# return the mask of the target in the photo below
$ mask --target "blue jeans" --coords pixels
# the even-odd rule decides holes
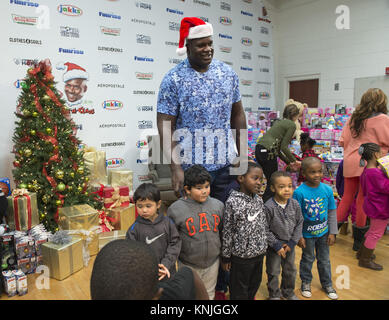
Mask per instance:
[[[330,286],[332,286],[331,273],[331,268],[329,256],[329,247],[327,243],[328,236],[328,233],[318,238],[305,238],[306,248],[303,249],[302,257],[300,263],[300,277],[303,283],[311,283],[312,279],[312,267],[315,260],[317,257],[317,265],[320,281],[323,288]],[[316,257],[315,256],[315,250],[316,252]]]

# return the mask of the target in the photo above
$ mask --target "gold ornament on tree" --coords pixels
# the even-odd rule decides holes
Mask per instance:
[[[55,174],[55,177],[59,179],[63,179],[64,177],[64,171],[61,170],[57,170]]]

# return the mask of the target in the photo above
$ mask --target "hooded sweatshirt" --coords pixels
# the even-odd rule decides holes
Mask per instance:
[[[175,273],[175,266],[181,247],[181,240],[177,230],[173,221],[161,213],[159,213],[157,217],[153,222],[140,216],[138,216],[136,220],[127,231],[126,236],[127,239],[143,242],[150,246],[155,253],[158,259],[158,263],[163,264],[169,271],[171,275]]]
[[[172,204],[168,209],[167,214],[175,223],[182,242],[181,252],[178,259],[184,264],[198,268],[207,268],[213,264],[219,257],[221,248],[220,233],[224,207],[222,202],[209,196],[205,202],[199,203],[192,199],[188,198],[187,199],[181,198]]]
[[[253,258],[266,253],[267,247],[267,240],[268,226],[262,198],[257,195],[251,196],[239,191],[233,190],[230,195],[226,203],[223,225],[223,243],[222,256],[224,262],[229,262],[232,255],[245,259]]]

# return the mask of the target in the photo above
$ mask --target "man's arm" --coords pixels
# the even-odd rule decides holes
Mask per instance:
[[[242,156],[241,151],[243,151],[240,147],[240,130],[243,129],[247,129],[246,117],[245,114],[241,100],[232,104],[231,117],[230,126],[231,124],[231,129],[235,129],[236,131],[236,144],[238,152],[238,156]],[[247,154],[243,154],[244,157]]]
[[[175,130],[177,117],[175,116],[161,113],[157,112],[157,125],[160,138],[160,144],[165,155],[167,159],[171,161],[170,165],[172,174],[172,185],[174,189],[175,193],[178,198],[180,197],[180,190],[183,190],[184,173],[181,165],[177,161],[179,156],[174,154],[175,149],[176,150],[177,141],[172,141],[172,135]]]

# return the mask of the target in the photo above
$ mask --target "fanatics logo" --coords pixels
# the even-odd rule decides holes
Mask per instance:
[[[107,100],[102,103],[103,109],[110,110],[118,110],[122,108],[123,108],[123,103],[121,101],[115,100]]]
[[[253,71],[253,69],[249,67],[245,67],[241,66],[240,69],[244,71]]]
[[[248,16],[253,17],[253,14],[249,12],[243,11],[241,9],[241,14],[244,15]]]
[[[81,16],[83,12],[82,9],[79,8],[73,5],[59,5],[57,8],[58,12],[65,15],[70,16]]]
[[[27,17],[19,15],[13,14],[12,15],[12,19],[14,23],[22,24],[27,25],[36,25],[37,23],[37,17]]]
[[[154,62],[154,59],[152,58],[146,57],[142,57],[134,56],[134,60],[137,61],[152,62]]]
[[[220,38],[229,39],[231,40],[232,38],[232,36],[225,34],[218,33],[220,34],[219,35]]]
[[[167,12],[176,14],[183,15],[184,13],[185,12],[175,9],[166,8],[166,10]]]
[[[63,53],[76,54],[80,54],[80,55],[84,54],[84,51],[82,50],[73,49],[59,48],[59,53]]]

